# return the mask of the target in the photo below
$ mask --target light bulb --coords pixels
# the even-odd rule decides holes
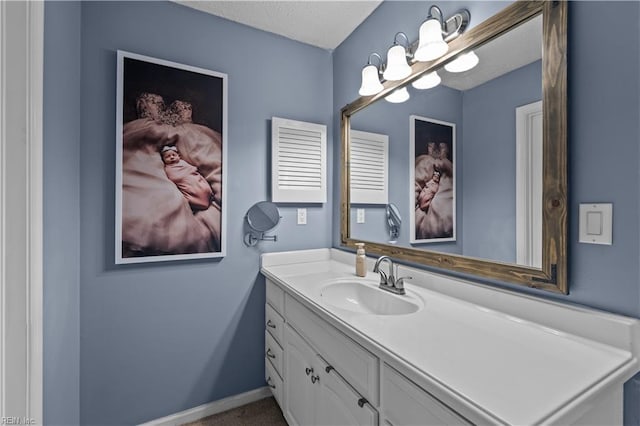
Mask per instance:
[[[370,64],[364,67],[362,71],[362,83],[358,93],[362,96],[369,96],[374,95],[378,93],[384,89],[381,83],[380,84],[378,69],[375,65]]]
[[[475,67],[479,63],[479,59],[477,55],[472,51],[459,55],[456,59],[448,63],[444,66],[445,70],[454,73],[464,72],[469,70]]]
[[[440,84],[441,80],[440,76],[438,75],[436,71],[427,74],[412,83],[412,86],[417,89],[423,90],[424,89],[429,89],[437,86]]]
[[[385,100],[392,103],[401,103],[407,101],[410,97],[410,95],[406,87],[401,88],[394,91],[390,94],[385,97]]]
[[[384,80],[393,81],[402,80],[411,74],[411,67],[408,65],[406,55],[405,48],[400,45],[394,45],[387,51],[387,66],[383,74]]]
[[[421,26],[419,32],[419,44],[413,58],[418,61],[428,61],[436,59],[445,54],[448,50],[448,44],[443,39],[441,26],[439,20],[431,18],[425,21]]]

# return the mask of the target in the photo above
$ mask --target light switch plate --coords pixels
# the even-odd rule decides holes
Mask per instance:
[[[307,223],[307,209],[305,208],[298,208],[297,211],[297,224],[300,225],[306,225]]]
[[[612,203],[586,203],[579,206],[579,242],[583,243],[607,245],[612,245]]]
[[[358,208],[357,211],[357,223],[360,224],[365,223],[365,209],[363,208]]]

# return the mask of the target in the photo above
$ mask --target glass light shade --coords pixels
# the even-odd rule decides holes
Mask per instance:
[[[445,70],[454,73],[464,72],[469,70],[475,67],[479,63],[479,59],[477,55],[472,51],[468,52],[459,56],[454,60],[445,65]]]
[[[406,87],[401,88],[394,91],[390,94],[385,97],[385,100],[392,103],[401,103],[407,101],[410,97],[410,95]]]
[[[383,74],[384,79],[388,81],[395,81],[404,79],[411,74],[411,67],[408,65],[406,55],[405,48],[400,45],[394,45],[387,51],[387,66]]]
[[[368,65],[363,68],[362,73],[362,83],[358,93],[362,96],[369,96],[374,95],[378,93],[383,90],[383,86],[380,81],[377,67],[374,65]]]
[[[419,44],[413,58],[419,61],[428,61],[436,59],[445,54],[448,50],[448,44],[443,39],[440,22],[436,19],[427,19],[421,26],[419,32]]]
[[[440,84],[441,80],[440,76],[438,75],[436,71],[427,74],[412,83],[412,86],[417,89],[429,89],[435,87]]]

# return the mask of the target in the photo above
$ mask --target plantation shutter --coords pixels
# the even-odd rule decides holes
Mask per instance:
[[[324,203],[327,201],[326,156],[327,149],[326,144],[327,131],[325,125],[316,124],[273,117],[272,122],[272,202]]]
[[[352,204],[388,204],[388,135],[352,130],[350,134],[350,180],[351,191],[350,196]]]

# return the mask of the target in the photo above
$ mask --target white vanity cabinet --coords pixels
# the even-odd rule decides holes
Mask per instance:
[[[353,254],[323,250],[263,254],[262,271],[266,278],[265,345],[266,377],[289,425],[371,425],[400,426],[407,425],[534,424],[583,425],[598,424],[617,425],[623,422],[623,384],[640,370],[640,320],[552,302],[493,289],[470,286],[457,290],[463,283],[423,271],[405,268],[422,286],[409,284],[407,292],[424,301],[424,308],[408,315],[370,315],[336,306],[324,298],[323,289],[342,281],[375,286],[377,275],[357,279],[353,272]]]
[[[384,410],[384,420],[379,423],[397,426],[406,425],[467,425],[471,424],[448,408],[370,352],[343,334],[292,297],[271,281],[267,279],[267,295],[265,333],[265,360],[267,381],[290,426],[321,425],[329,426],[366,425],[379,425],[377,408]]]
[[[379,366],[377,358],[304,307],[288,295],[281,295],[282,290],[267,279],[267,290],[265,351],[268,383],[280,405],[289,425],[332,425],[339,426],[354,425],[371,426],[378,425],[378,413],[369,400],[378,398],[378,384]],[[274,348],[279,348],[274,335],[282,336],[282,357]],[[280,305],[281,297],[285,299],[282,315],[275,311],[274,305]],[[280,380],[280,384],[274,381],[274,376]],[[282,375],[273,374],[278,370]],[[333,365],[330,360],[336,360]]]

